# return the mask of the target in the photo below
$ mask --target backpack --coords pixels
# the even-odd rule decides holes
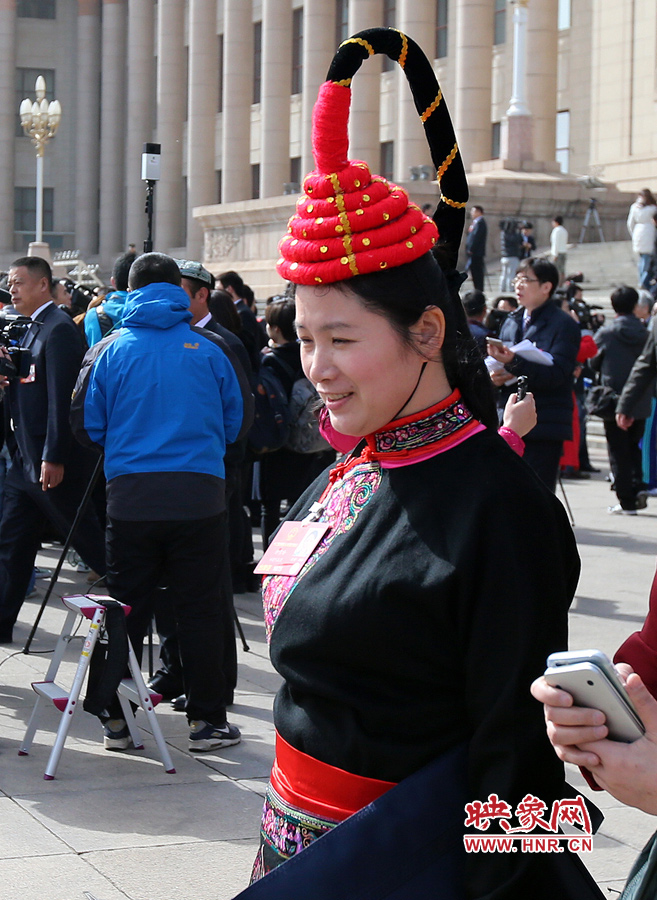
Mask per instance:
[[[329,444],[321,434],[319,428],[319,420],[315,413],[315,408],[318,398],[317,392],[312,384],[305,376],[301,375],[294,382],[289,402],[290,422],[289,436],[286,444],[287,448],[295,452],[304,454],[315,453],[331,449]]]
[[[279,379],[269,366],[261,366],[257,374],[257,382],[254,394],[255,406],[253,423],[248,434],[248,445],[255,454],[262,454],[276,450],[284,446],[289,437],[290,425],[290,412],[286,393]]]

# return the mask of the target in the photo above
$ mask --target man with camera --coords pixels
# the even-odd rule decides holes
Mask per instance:
[[[49,520],[64,537],[69,531],[92,470],[93,458],[73,441],[68,419],[71,395],[83,355],[81,335],[69,315],[58,308],[52,300],[52,278],[49,263],[38,257],[22,257],[13,262],[9,270],[8,283],[14,310],[33,321],[21,339],[22,349],[29,352],[29,361],[21,372],[12,377],[2,376],[0,384],[5,390],[5,412],[11,427],[6,430],[13,463],[6,477],[3,512],[0,524],[0,643],[12,643],[14,625],[25,597],[44,525]],[[104,536],[93,511],[88,509],[80,522],[72,543],[84,562],[101,575],[105,572]]]

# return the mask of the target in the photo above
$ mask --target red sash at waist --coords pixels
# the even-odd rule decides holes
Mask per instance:
[[[292,747],[277,732],[276,737],[276,756],[271,774],[271,785],[278,795],[287,803],[312,815],[337,821],[342,821],[373,801],[393,787],[394,783],[360,776],[322,762]]]

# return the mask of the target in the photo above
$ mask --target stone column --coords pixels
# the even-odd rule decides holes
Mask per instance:
[[[79,138],[75,141],[76,157],[75,200],[75,243],[84,259],[98,252],[99,202],[99,184],[100,86],[101,34],[100,0],[78,0],[77,67],[77,100],[76,123]]]
[[[290,173],[290,116],[292,33],[292,0],[263,0],[262,39],[262,81],[261,104],[260,197],[282,196],[284,183],[289,181]]]
[[[474,162],[490,159],[491,154],[491,101],[493,22],[492,6],[489,0],[456,0],[456,101],[454,107],[455,130],[466,168]]]
[[[125,178],[126,190],[125,233],[127,242],[135,243],[139,251],[147,234],[147,224],[144,210],[145,186],[141,179],[141,158],[143,143],[153,141],[154,75],[154,20],[155,6],[153,0],[129,0],[128,11],[128,49],[127,72],[128,76]],[[154,249],[159,249],[155,235]]]
[[[326,80],[326,75],[335,50],[335,16],[334,5],[322,0],[305,0],[303,29],[304,33],[303,62],[302,125],[302,176],[315,168],[311,145],[312,111],[320,85]]]
[[[216,202],[215,141],[215,129],[218,106],[218,57],[216,0],[189,0],[189,58],[187,140],[187,253],[190,258],[201,259],[203,250],[203,229],[193,218],[193,208]]]
[[[556,140],[558,41],[558,0],[530,0],[528,10],[527,54],[527,98],[533,121],[534,158],[541,161],[554,161]]]
[[[512,96],[502,124],[501,147],[501,158],[516,163],[520,163],[533,159],[533,126],[531,114],[526,102],[526,70],[527,6],[528,0],[513,0],[513,63]]]
[[[349,158],[365,160],[374,172],[378,172],[380,160],[380,88],[381,56],[375,56],[364,61],[352,83],[352,102],[349,126],[350,147]],[[352,35],[364,29],[380,25],[383,19],[382,0],[349,0],[349,34]]]
[[[185,0],[161,0],[158,5],[157,36],[157,131],[156,142],[161,143],[161,179],[156,187],[154,231],[158,249],[167,252],[173,248],[180,248],[183,243],[183,228],[186,212],[183,208],[183,127],[187,90],[184,38],[185,24]]]
[[[251,105],[253,94],[253,39],[252,4],[247,0],[224,0],[224,33],[222,159],[222,203],[251,199],[250,136]]]
[[[124,240],[123,228],[124,188],[125,113],[126,29],[126,5],[124,0],[103,0],[101,82],[100,180],[100,260],[103,267],[109,266],[123,248]]]
[[[397,65],[397,123],[394,150],[395,181],[409,181],[409,167],[432,163],[430,151],[406,76],[400,66]],[[398,28],[418,43],[432,59],[436,19],[436,0],[401,0],[398,4]]]
[[[0,219],[0,254],[13,255],[14,223],[14,151],[17,108],[14,86],[15,85],[16,5],[15,0],[0,0],[0,208],[2,212]]]

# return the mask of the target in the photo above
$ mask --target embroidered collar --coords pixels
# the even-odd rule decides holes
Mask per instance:
[[[330,491],[333,484],[359,463],[377,461],[386,463],[419,461],[441,452],[462,441],[483,427],[461,400],[460,390],[456,389],[448,397],[429,408],[391,422],[382,429],[365,437],[366,444],[359,455],[350,455],[329,472],[329,481],[318,503],[321,504]]]
[[[392,422],[379,431],[367,436],[368,459],[411,459],[415,456],[431,454],[446,449],[454,443],[463,439],[469,431],[478,428],[480,424],[461,400],[461,396],[459,390],[454,390],[448,397],[431,407]]]

